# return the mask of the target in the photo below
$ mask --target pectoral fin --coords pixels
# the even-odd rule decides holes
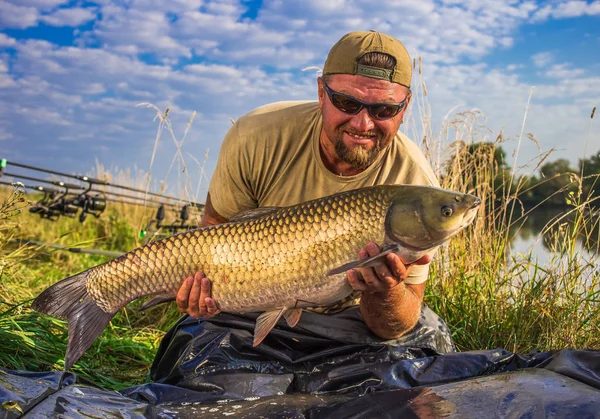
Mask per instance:
[[[289,326],[293,328],[297,325],[300,319],[302,313],[302,309],[300,308],[296,308],[298,309],[293,309],[287,310],[284,314],[284,316]]]
[[[395,252],[399,251],[400,247],[397,243],[393,243],[383,247],[380,253],[372,257],[367,258],[350,262],[333,269],[328,272],[328,276],[331,276],[346,272],[346,271],[357,268],[366,267],[372,267],[382,263],[384,263],[387,254],[391,252]]]
[[[152,297],[145,301],[139,309],[139,311],[143,311],[148,310],[148,309],[157,305],[173,301],[177,298],[172,294],[168,294],[164,293],[166,294],[159,294]]]
[[[262,342],[262,341],[273,328],[282,316],[288,310],[287,306],[277,310],[265,312],[260,315],[256,320],[256,324],[254,332],[254,336],[253,347],[255,347]]]

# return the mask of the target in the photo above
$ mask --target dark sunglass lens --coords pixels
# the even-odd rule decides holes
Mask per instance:
[[[337,108],[343,112],[350,114],[355,114],[359,112],[361,108],[361,104],[354,100],[348,97],[344,96],[340,94],[333,93],[331,96],[332,102]]]
[[[388,119],[393,117],[400,111],[401,107],[397,105],[381,105],[377,106],[370,106],[369,111],[370,115],[375,119]]]

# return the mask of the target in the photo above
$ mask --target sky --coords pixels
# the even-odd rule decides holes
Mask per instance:
[[[543,154],[554,149],[549,159],[567,158],[575,168],[579,159],[600,152],[600,116],[590,119],[592,109],[600,104],[600,1],[438,0],[285,0],[0,0],[0,158],[68,173],[94,174],[98,163],[115,174],[125,170],[151,174],[153,180],[166,180],[167,190],[176,193],[182,176],[195,187],[195,198],[203,201],[223,137],[233,120],[261,105],[282,100],[317,100],[316,81],[330,47],[348,31],[376,29],[401,39],[414,59],[421,61],[421,72],[415,70],[412,85],[415,98],[402,129],[419,144],[424,136],[445,146],[469,131],[477,140],[492,141],[502,132],[511,165],[522,173],[533,170]],[[156,110],[167,110],[174,136],[165,129],[156,142],[160,124]]]

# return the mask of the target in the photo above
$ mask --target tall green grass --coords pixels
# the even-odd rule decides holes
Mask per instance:
[[[446,121],[435,137],[428,124],[427,88],[422,84],[415,92],[418,116],[424,127],[423,146],[439,174],[442,188],[473,193],[484,201],[475,223],[440,250],[432,266],[425,299],[429,306],[449,323],[456,345],[462,350],[489,349],[500,347],[516,352],[570,348],[600,349],[600,260],[597,240],[600,235],[599,197],[585,195],[581,177],[571,174],[574,190],[565,202],[566,210],[545,226],[540,237],[553,252],[550,261],[540,266],[532,249],[524,254],[511,253],[511,242],[516,230],[530,217],[536,217],[535,209],[525,209],[520,203],[524,182],[519,177],[518,154],[522,138],[536,142],[534,137],[523,132],[513,141],[517,142],[512,171],[498,164],[495,151],[509,140],[501,134],[494,137],[485,124],[485,117],[477,110],[458,113]],[[536,170],[552,153],[547,151],[525,169]],[[492,143],[494,147],[479,147],[474,150],[473,144]],[[527,113],[527,106],[524,110],[524,126]],[[584,250],[583,241],[591,251]]]
[[[523,210],[519,202],[522,186],[514,181],[515,165],[512,172],[497,166],[492,148],[482,148],[475,159],[469,152],[469,145],[494,139],[477,110],[455,114],[435,136],[429,124],[431,120],[426,88],[424,84],[416,90],[412,118],[407,121],[409,130],[418,123],[424,134],[422,144],[442,180],[442,187],[477,194],[485,203],[474,224],[441,249],[433,263],[425,301],[449,323],[456,342],[461,351],[501,347],[517,352],[554,349],[569,347],[600,349],[599,291],[600,269],[598,254],[582,252],[576,242],[583,237],[591,240],[598,232],[599,226],[592,216],[591,206],[598,197],[584,196],[581,187],[569,197],[569,209],[546,227],[546,240],[554,247],[553,260],[541,267],[532,252],[518,255],[509,251],[512,234],[527,217],[536,216]],[[33,247],[11,244],[11,238],[35,239],[45,242],[81,247],[85,246],[125,252],[140,244],[139,232],[154,216],[154,209],[111,203],[99,219],[89,217],[84,224],[64,217],[55,222],[42,220],[27,211],[27,197],[16,188],[0,189],[0,367],[30,370],[62,369],[67,339],[66,322],[35,314],[30,307],[31,300],[52,283],[105,261],[105,257],[70,253],[42,247]],[[72,370],[107,388],[117,389],[144,382],[160,340],[180,315],[172,305],[153,308],[148,312],[138,313],[139,302],[134,302],[117,314],[108,327]],[[148,188],[150,176],[138,181],[120,173],[111,175],[118,183]],[[174,136],[166,115],[161,115],[161,125],[156,142],[165,128]],[[195,201],[200,190],[187,180],[183,181],[183,192],[195,191]],[[499,146],[506,140],[500,135],[494,138]],[[179,157],[181,141],[176,141]],[[103,172],[104,168],[99,165],[96,171]],[[98,178],[104,173],[93,173]]]
[[[103,256],[73,253],[42,246],[17,245],[11,239],[29,239],[81,248],[89,247],[126,252],[141,244],[140,231],[154,215],[154,209],[122,204],[110,203],[101,218],[88,217],[84,224],[75,219],[62,217],[55,221],[41,220],[38,215],[29,213],[27,198],[35,200],[36,196],[26,196],[21,188],[0,188],[0,366],[11,369],[34,370],[63,370],[67,339],[67,326],[65,321],[41,315],[31,310],[30,305],[33,298],[50,285],[71,275],[89,268],[110,259]],[[180,315],[173,306],[158,307],[143,313],[138,311],[140,303],[133,303],[116,315],[109,326],[73,370],[107,388],[121,388],[143,382],[162,336]]]

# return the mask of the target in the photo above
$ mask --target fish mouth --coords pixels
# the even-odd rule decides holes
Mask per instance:
[[[463,223],[461,227],[465,227],[473,222],[477,214],[478,207],[481,205],[482,201],[478,198],[477,197],[472,206],[470,207],[466,210],[465,215],[463,218]]]
[[[468,211],[473,210],[480,206],[482,202],[481,199],[477,198],[475,198],[474,202],[468,210]]]

